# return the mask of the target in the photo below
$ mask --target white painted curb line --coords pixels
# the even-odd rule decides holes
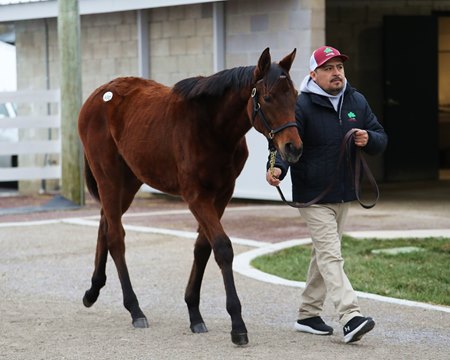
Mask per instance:
[[[306,283],[288,280],[269,274],[260,271],[254,268],[250,265],[251,261],[256,257],[278,251],[287,248],[312,243],[310,238],[290,240],[274,244],[260,241],[232,237],[231,240],[234,244],[257,248],[234,256],[233,270],[243,275],[260,281],[278,285],[304,288]],[[345,233],[356,238],[371,238],[384,239],[388,240],[393,238],[410,237],[422,238],[431,237],[450,237],[450,229],[440,229],[424,230],[419,230],[366,231],[357,231]],[[63,223],[82,226],[92,226],[97,227],[99,216],[93,216],[82,218],[71,218],[22,222],[0,223],[0,227],[15,227],[41,225]],[[379,295],[361,292],[357,292],[358,297],[389,303],[450,313],[450,307],[434,305],[418,302],[387,297]],[[196,239],[197,233],[177,230],[142,226],[128,225],[123,225],[126,230],[139,232],[150,233],[173,236],[192,239]],[[159,211],[144,213],[136,213],[125,215],[130,217],[163,215],[174,214],[190,214],[189,210],[170,210],[166,211]],[[244,211],[265,208],[270,208],[271,206],[253,206],[249,207],[239,207],[226,209],[228,211]]]
[[[259,256],[267,254],[295,246],[309,244],[311,241],[310,237],[305,239],[291,240],[275,244],[271,244],[264,247],[246,252],[235,256],[233,264],[233,270],[243,275],[260,281],[274,284],[301,288],[305,288],[305,282],[302,282],[289,280],[265,273],[256,269],[250,265],[251,261]],[[440,230],[405,230],[377,232],[379,231],[352,232],[346,233],[350,236],[358,238],[367,238],[388,239],[406,237],[415,237],[419,238],[434,237],[450,237],[450,229],[444,229]],[[368,293],[356,291],[358,297],[394,304],[450,313],[450,307],[394,298]]]

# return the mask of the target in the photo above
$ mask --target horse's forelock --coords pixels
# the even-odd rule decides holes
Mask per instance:
[[[221,71],[210,76],[206,77],[198,77],[188,78],[180,81],[173,86],[173,91],[189,99],[205,96],[220,97],[226,92],[231,89],[239,89],[251,86],[253,82],[253,74],[254,66],[250,66],[246,67],[239,67]]]

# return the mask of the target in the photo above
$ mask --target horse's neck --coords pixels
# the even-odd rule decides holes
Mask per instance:
[[[248,116],[246,107],[247,107],[248,98],[237,94],[233,94],[224,97],[220,104],[219,109],[215,117],[215,121],[221,135],[228,138],[231,142],[238,144],[251,127],[251,120]]]

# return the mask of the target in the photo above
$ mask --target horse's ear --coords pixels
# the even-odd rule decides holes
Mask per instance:
[[[262,53],[258,61],[258,63],[254,71],[254,75],[255,81],[257,81],[261,79],[266,75],[270,68],[271,64],[271,57],[270,52],[268,46]]]
[[[283,58],[279,63],[280,66],[287,72],[289,72],[292,64],[294,60],[296,53],[296,48],[294,48],[293,52]]]

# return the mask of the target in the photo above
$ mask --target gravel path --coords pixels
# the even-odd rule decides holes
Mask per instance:
[[[324,317],[335,329],[335,335],[323,337],[297,333],[293,328],[301,290],[293,287],[270,284],[236,273],[235,279],[249,333],[249,346],[237,347],[230,342],[230,320],[225,308],[224,290],[220,273],[214,261],[210,261],[204,278],[201,307],[209,332],[205,334],[192,334],[189,329],[187,310],[183,298],[192,259],[193,239],[127,230],[127,260],[133,284],[142,308],[150,321],[150,328],[134,330],[128,312],[123,308],[120,287],[111,259],[107,268],[108,281],[97,303],[90,309],[83,308],[81,299],[90,282],[97,228],[58,221],[52,223],[16,226],[15,222],[74,217],[87,219],[98,212],[93,204],[80,210],[0,215],[0,359],[193,359],[438,359],[450,359],[450,312],[425,309],[361,298],[360,303],[365,313],[374,317],[377,324],[374,330],[357,343],[344,345],[340,326],[331,306],[327,302]],[[422,229],[449,228],[450,196],[441,189],[436,190],[436,199],[430,199],[433,189],[421,200],[421,191],[407,204],[397,195],[396,199],[387,197],[373,210],[352,209],[348,229],[355,230],[418,228]],[[266,206],[252,211],[230,211],[225,214],[224,223],[231,236],[273,243],[303,237],[302,223],[295,210],[286,207],[255,203],[236,203],[231,206]],[[126,222],[131,225],[180,229],[184,231],[195,231],[191,217],[181,212],[176,215],[139,216],[139,213],[160,210],[165,203],[168,210],[184,210],[184,204],[157,198],[158,206],[144,205],[138,200]],[[253,250],[250,246],[234,245],[236,255]]]

